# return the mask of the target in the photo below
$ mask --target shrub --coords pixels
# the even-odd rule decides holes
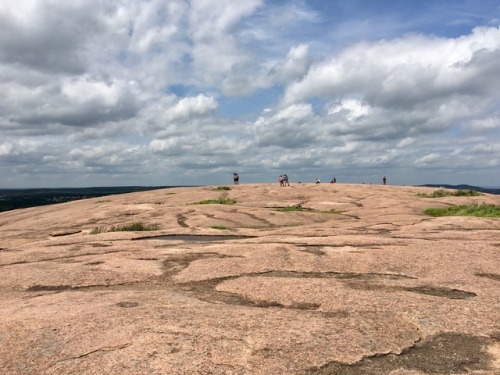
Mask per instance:
[[[223,230],[227,229],[227,227],[223,225],[215,225],[210,228],[214,229]]]
[[[227,186],[220,186],[215,188],[212,190],[219,191],[227,191],[231,190],[231,188]]]
[[[429,208],[424,211],[427,215],[436,217],[449,216],[464,216],[487,217],[500,217],[500,206],[482,203],[482,204],[457,205],[444,208]]]
[[[418,194],[416,194],[420,197],[431,198],[437,198],[449,196],[478,196],[483,195],[483,194],[477,191],[470,189],[449,190],[443,189],[439,189],[429,194],[424,193]]]

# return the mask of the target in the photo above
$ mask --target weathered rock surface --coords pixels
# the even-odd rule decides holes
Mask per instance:
[[[337,184],[300,184],[288,186],[242,184],[225,191],[212,187],[178,188],[128,194],[0,213],[0,373],[5,374],[459,374],[500,374],[500,219],[467,217],[432,218],[423,213],[424,208],[478,202],[500,205],[500,196],[420,198],[417,193],[434,191],[430,188]],[[104,229],[134,222],[159,226],[158,231],[90,233],[95,227]],[[237,201],[235,205],[191,204],[198,201],[230,197]],[[311,211],[279,212],[275,208],[298,205]],[[203,237],[208,235],[237,237]]]

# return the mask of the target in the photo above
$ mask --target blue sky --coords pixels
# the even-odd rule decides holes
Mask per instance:
[[[415,0],[399,1],[361,0],[330,1],[196,0],[77,0],[69,2],[54,0],[21,0],[0,2],[0,188],[109,186],[130,185],[195,185],[231,183],[232,172],[239,172],[243,183],[276,182],[279,175],[287,172],[291,182],[329,181],[334,175],[339,183],[380,183],[384,174],[392,185],[440,183],[500,186],[500,2],[487,0]]]

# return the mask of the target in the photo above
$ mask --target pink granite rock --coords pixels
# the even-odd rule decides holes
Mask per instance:
[[[416,194],[433,192],[432,188],[337,184],[296,184],[284,189],[268,184],[240,184],[223,191],[210,187],[178,188],[127,194],[0,213],[0,374],[408,374],[500,374],[500,218],[453,217],[435,218],[423,214],[424,208],[483,202],[500,206],[500,196],[422,198]],[[112,227],[133,223],[159,227],[149,232],[107,232]],[[236,199],[233,205],[192,203],[225,198]],[[302,207],[303,211],[277,211],[279,207]]]

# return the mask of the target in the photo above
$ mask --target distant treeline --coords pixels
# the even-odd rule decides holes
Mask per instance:
[[[463,184],[461,185],[457,185],[437,184],[428,184],[424,185],[420,185],[420,186],[442,188],[451,189],[472,190],[484,193],[499,195],[500,195],[500,188],[486,188],[468,185]]]
[[[168,188],[173,186],[143,187],[145,186],[127,186],[123,187],[100,187],[78,188],[57,188],[51,189],[47,188],[39,189],[0,189],[0,212],[23,208],[60,203],[77,200],[125,193],[145,191]]]

